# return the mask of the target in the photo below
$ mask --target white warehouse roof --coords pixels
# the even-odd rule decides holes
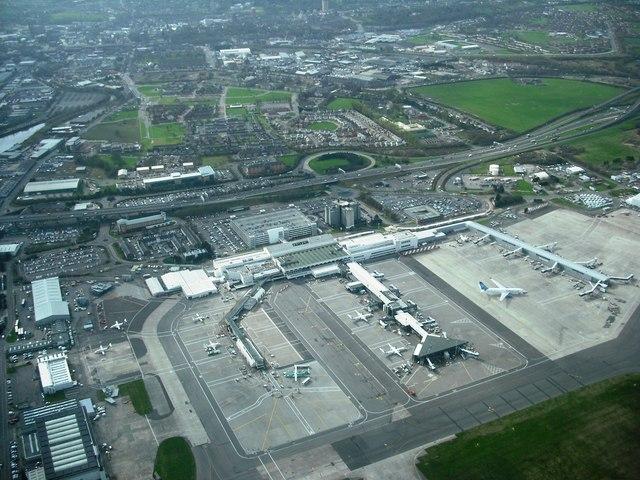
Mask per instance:
[[[56,353],[42,356],[37,359],[41,385],[45,393],[51,393],[68,388],[74,385],[67,361],[67,357],[65,353]]]
[[[76,178],[71,179],[44,181],[31,181],[26,184],[23,191],[25,193],[34,193],[73,190],[78,190],[80,179]]]
[[[636,195],[631,197],[626,200],[626,203],[629,205],[640,208],[640,194],[638,194]]]
[[[62,300],[59,281],[58,277],[45,278],[47,279],[37,280],[32,282],[32,293],[34,304],[34,315],[36,324],[52,317],[69,317],[69,311],[68,302]]]
[[[162,282],[168,291],[172,291],[181,290],[187,298],[196,298],[216,293],[217,289],[212,280],[201,268],[197,270],[183,270],[175,272],[170,272],[161,276]]]

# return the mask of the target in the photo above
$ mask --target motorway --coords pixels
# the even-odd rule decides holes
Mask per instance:
[[[357,181],[445,167],[476,164],[555,145],[593,132],[619,122],[635,114],[640,106],[640,100],[625,108],[620,107],[613,111],[609,110],[610,105],[620,98],[636,94],[640,88],[637,87],[583,112],[577,112],[558,119],[528,133],[514,138],[501,144],[488,147],[477,147],[465,151],[432,158],[426,161],[403,165],[399,169],[395,166],[376,168],[360,171],[349,172],[336,176],[320,176],[310,179],[296,181],[242,194],[234,194],[203,202],[197,201],[169,204],[157,202],[138,206],[105,208],[91,211],[73,211],[56,213],[55,217],[49,214],[0,215],[0,225],[52,221],[58,222],[68,220],[89,220],[93,218],[109,219],[156,213],[195,206],[212,206],[242,201],[255,196],[285,192],[316,186],[328,185],[338,182]]]

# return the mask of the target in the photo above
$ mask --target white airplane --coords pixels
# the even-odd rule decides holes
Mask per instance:
[[[369,323],[369,319],[372,317],[372,313],[360,313],[360,312],[356,310],[354,317],[349,314],[348,315],[349,319],[353,320],[355,324],[356,323],[361,322]]]
[[[106,352],[111,348],[112,344],[110,342],[107,346],[107,347],[102,346],[102,344],[100,344],[100,347],[93,353],[97,354],[106,355]]]
[[[220,345],[220,343],[211,341],[208,342],[210,343],[204,344],[204,348],[206,352],[212,355],[212,354],[216,354],[220,353],[220,352],[218,348]]]
[[[388,344],[389,349],[386,352],[382,347],[378,349],[388,357],[395,355],[397,355],[401,357],[402,358],[403,357],[402,352],[406,351],[408,347],[401,346],[403,347],[395,347],[390,344]]]
[[[496,286],[497,287],[487,287],[483,282],[479,281],[479,286],[480,290],[489,296],[500,296],[500,301],[503,301],[507,298],[513,295],[520,295],[528,293],[524,289],[515,287],[506,287],[501,284],[495,280],[491,279]]]
[[[193,321],[194,323],[198,323],[199,322],[203,324],[204,324],[205,318],[206,317],[199,315],[201,314],[197,314],[194,318]]]
[[[122,327],[126,325],[127,323],[127,319],[125,318],[122,323],[117,321],[109,328],[114,328],[118,330],[122,330]]]

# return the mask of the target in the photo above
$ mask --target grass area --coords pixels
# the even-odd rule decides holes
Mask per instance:
[[[316,131],[334,131],[338,129],[338,125],[331,121],[316,121],[308,125],[308,129]]]
[[[112,154],[99,154],[98,157],[104,164],[109,166],[112,170],[123,168],[128,169],[132,169],[136,167],[139,159],[139,157],[134,155],[120,155],[120,156]]]
[[[106,122],[110,122],[126,120],[137,119],[138,117],[138,109],[126,109],[128,110],[123,110],[115,112],[109,115],[105,120]]]
[[[122,143],[140,143],[139,127],[137,118],[130,118],[118,121],[107,121],[100,123],[89,130],[85,133],[84,138],[90,140],[101,140]]]
[[[339,97],[330,101],[327,106],[328,109],[337,110],[342,110],[353,109],[357,105],[361,103],[360,99],[345,97]]]
[[[55,24],[67,24],[75,22],[99,22],[108,20],[107,14],[94,12],[93,13],[77,11],[64,11],[62,12],[52,13],[49,17],[50,21]]]
[[[229,156],[225,155],[219,155],[215,156],[204,156],[200,159],[203,166],[210,166],[214,168],[219,168],[227,166],[229,164],[230,160]]]
[[[174,122],[164,123],[151,125],[148,133],[150,138],[145,139],[145,143],[149,146],[170,145],[178,144],[182,142],[185,132],[185,128],[182,124]]]
[[[640,434],[640,375],[635,374],[605,381],[556,398],[462,433],[454,440],[431,448],[419,459],[418,467],[426,478],[444,480],[529,480],[635,478],[640,470]]]
[[[326,154],[313,159],[309,163],[309,167],[317,173],[324,174],[335,172],[339,169],[346,171],[352,171],[360,169],[368,165],[369,161],[365,158],[356,154],[336,153],[332,154]]]
[[[489,165],[497,163],[500,167],[500,171],[501,175],[510,176],[514,176],[515,174],[514,167],[512,163],[503,161],[488,161],[475,166],[470,169],[469,173],[473,175],[489,175]]]
[[[632,157],[637,160],[640,146],[640,137],[636,125],[640,122],[640,117],[639,116],[595,133],[575,140],[568,144],[577,148],[582,152],[577,155],[578,159],[588,165],[602,167],[614,170],[622,168],[626,157]]]
[[[298,163],[300,159],[300,155],[296,153],[292,153],[283,155],[277,157],[277,159],[290,168],[291,168],[295,167]]]
[[[563,10],[576,13],[583,12],[593,12],[597,11],[597,5],[594,3],[577,3],[575,4],[566,5],[562,5],[559,7]]]
[[[254,105],[260,102],[275,102],[290,101],[291,97],[291,93],[283,91],[271,91],[259,89],[236,87],[228,87],[226,95],[226,103],[229,105]]]
[[[516,181],[513,191],[523,194],[533,194],[534,192],[533,185],[529,182],[523,179],[521,179]]]
[[[620,88],[608,85],[572,80],[545,78],[536,83],[526,84],[505,78],[463,82],[417,87],[411,90],[416,94],[470,113],[490,123],[518,132],[523,132],[569,112],[602,102],[622,92]]]
[[[159,97],[163,95],[163,84],[142,84],[137,86],[138,91],[143,95],[147,97]]]
[[[136,412],[141,415],[145,415],[151,413],[152,407],[148,393],[142,379],[138,379],[121,385],[119,387],[121,395],[128,395]]]
[[[228,117],[241,118],[247,118],[249,115],[249,111],[244,107],[227,107],[226,109],[226,113]]]
[[[13,329],[6,335],[5,339],[7,343],[14,343],[17,341],[18,337],[18,336],[17,332]]]
[[[164,480],[195,480],[196,476],[196,466],[194,457],[190,446],[186,440],[182,437],[172,437],[164,440],[159,445],[156,456],[154,468],[155,472]]]
[[[407,42],[413,45],[421,45],[430,44],[443,39],[442,35],[437,34],[423,33],[421,34],[415,35],[407,38]]]

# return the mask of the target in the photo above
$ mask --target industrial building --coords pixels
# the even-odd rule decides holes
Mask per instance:
[[[62,352],[41,356],[37,358],[37,366],[43,393],[48,394],[53,394],[59,391],[72,387],[76,384],[72,379],[67,360],[67,355]]]
[[[68,302],[63,300],[60,288],[59,277],[47,278],[31,282],[34,307],[34,316],[36,326],[42,326],[51,324],[59,320],[67,321],[70,319],[69,306]]]
[[[93,436],[88,416],[93,413],[93,408],[90,400],[83,401],[71,400],[29,410],[24,412],[21,433],[23,452],[28,479],[61,480],[65,479],[82,480],[106,480],[106,475],[99,459],[99,448]]]
[[[317,234],[317,224],[306,217],[298,210],[294,208],[287,209],[238,218],[231,220],[230,225],[233,230],[243,241],[249,248],[277,243],[284,240],[292,240],[298,238],[311,236]]]
[[[23,191],[24,195],[38,195],[60,193],[74,193],[79,189],[81,180],[77,178],[73,178],[69,179],[44,181],[31,181],[26,184]]]
[[[120,219],[115,222],[119,233],[124,233],[156,225],[161,224],[167,221],[167,217],[164,211],[159,214],[131,219]]]
[[[215,179],[215,172],[211,166],[202,166],[197,169],[197,171],[188,173],[174,172],[168,175],[156,177],[152,177],[143,179],[143,186],[150,188],[160,188],[174,183],[179,184],[194,182],[198,182],[211,181]],[[154,167],[151,167],[153,171],[160,170]]]
[[[217,289],[212,280],[201,268],[196,270],[183,270],[166,273],[159,278],[153,277],[146,279],[146,284],[153,297],[176,292],[181,292],[189,299],[207,296],[216,293]]]
[[[324,218],[326,224],[334,228],[342,228],[346,230],[352,229],[361,221],[360,206],[357,202],[342,200],[334,200],[330,204],[325,206]]]
[[[3,255],[12,256],[10,257],[16,256],[22,246],[22,242],[18,243],[4,244],[0,244],[0,256]]]

